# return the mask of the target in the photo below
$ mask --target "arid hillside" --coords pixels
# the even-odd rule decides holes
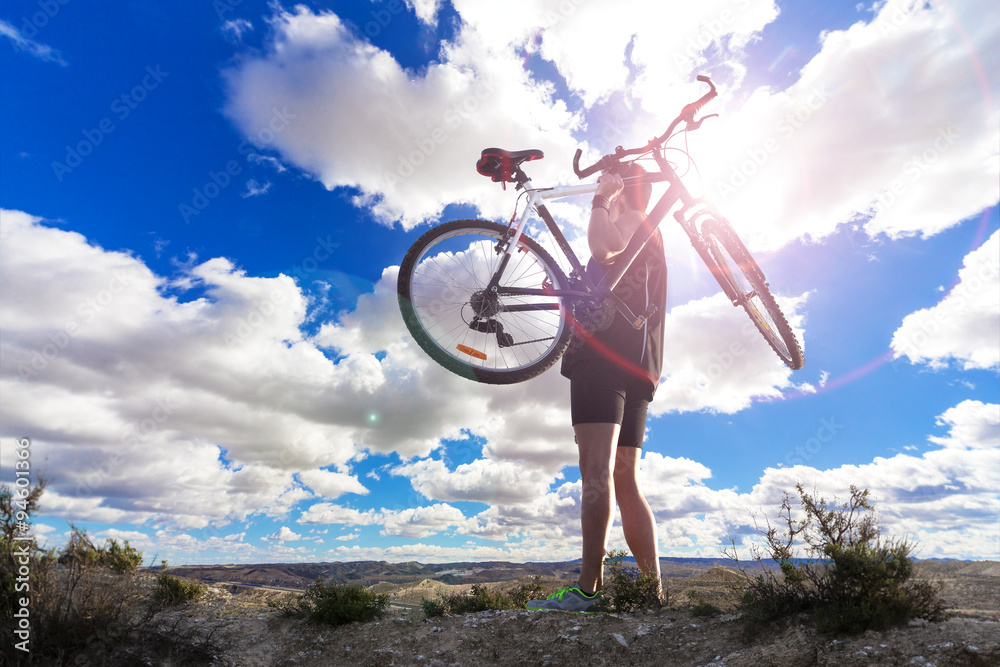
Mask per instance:
[[[921,575],[938,581],[952,617],[943,623],[914,622],[891,631],[839,638],[819,635],[804,616],[788,620],[747,642],[743,639],[733,607],[732,570],[718,564],[688,576],[669,578],[670,606],[655,613],[621,614],[576,614],[563,612],[495,611],[427,619],[418,602],[470,588],[472,584],[448,584],[431,578],[405,584],[384,582],[375,589],[390,595],[395,604],[379,621],[332,628],[281,617],[279,609],[297,594],[261,588],[212,586],[202,599],[165,614],[159,622],[170,625],[175,636],[193,648],[176,664],[262,665],[349,665],[353,667],[429,665],[437,667],[493,665],[706,665],[737,667],[828,665],[832,667],[882,665],[990,666],[1000,664],[1000,563],[972,562],[920,562]],[[693,600],[710,600],[723,610],[718,614],[702,617],[691,614]],[[544,577],[545,584],[555,586],[558,578]],[[486,584],[503,588],[513,582]]]

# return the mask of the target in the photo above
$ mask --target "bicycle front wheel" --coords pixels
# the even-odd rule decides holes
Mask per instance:
[[[503,272],[496,291],[490,290],[490,283],[500,268],[509,244],[507,226],[481,220],[459,220],[435,227],[418,239],[406,254],[401,264],[397,283],[398,299],[404,322],[415,340],[430,357],[452,372],[475,381],[494,384],[517,383],[536,376],[553,365],[568,347],[570,333],[565,300],[550,294],[508,294],[507,290],[531,290],[546,291],[567,289],[568,281],[549,254],[532,239],[522,236]]]
[[[761,270],[731,226],[725,221],[713,219],[702,224],[702,235],[709,254],[717,266],[711,267],[716,278],[734,304],[742,306],[756,327],[783,362],[793,370],[798,370],[804,366],[804,356],[799,342],[771,293]]]

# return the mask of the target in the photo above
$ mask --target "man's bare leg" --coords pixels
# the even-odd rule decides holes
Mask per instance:
[[[641,454],[641,449],[634,447],[618,447],[616,452],[613,477],[617,502],[621,513],[624,536],[641,572],[648,575],[653,574],[659,579],[660,575],[655,518],[638,484],[637,476]]]
[[[581,517],[583,548],[581,570],[579,584],[585,593],[591,594],[603,587],[603,562],[612,519],[615,500],[613,476],[612,472],[620,425],[612,423],[585,423],[574,426],[579,452],[579,457],[582,482]]]

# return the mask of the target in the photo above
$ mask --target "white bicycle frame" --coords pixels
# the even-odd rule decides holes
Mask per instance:
[[[539,188],[524,188],[529,198],[517,224],[511,246],[516,248],[520,240],[523,229],[531,212],[535,211],[545,222],[545,218],[539,209],[548,200],[556,200],[581,195],[593,193],[597,190],[597,183]],[[568,259],[574,255],[568,255]]]

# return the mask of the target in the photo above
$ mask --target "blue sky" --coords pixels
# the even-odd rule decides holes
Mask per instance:
[[[434,366],[406,334],[395,302],[395,270],[407,247],[432,224],[459,217],[508,218],[516,198],[474,172],[482,147],[541,148],[547,155],[529,171],[537,183],[568,183],[572,153],[638,144],[661,132],[680,106],[703,93],[694,75],[708,72],[720,87],[713,118],[689,139],[699,169],[688,185],[715,199],[754,251],[805,346],[806,367],[793,374],[743,326],[677,228],[665,228],[670,275],[665,373],[651,410],[642,471],[664,555],[717,557],[732,535],[742,546],[753,535],[753,513],[775,515],[782,493],[800,483],[824,496],[845,498],[852,483],[872,489],[886,533],[915,540],[923,557],[1000,559],[1000,410],[997,373],[1000,368],[1000,117],[997,110],[1000,14],[992,2],[774,3],[769,0],[713,0],[689,7],[637,1],[549,0],[491,3],[402,0],[285,5],[252,1],[130,3],[99,14],[83,2],[10,2],[0,14],[2,89],[0,159],[0,480],[13,482],[16,438],[30,438],[30,471],[51,478],[34,531],[49,544],[62,544],[71,521],[100,539],[116,536],[173,563],[356,560],[561,560],[579,557],[579,479],[568,409],[568,383],[555,371],[513,388],[478,386]],[[571,200],[553,209],[577,248],[583,248],[587,202]],[[625,546],[616,527],[611,546]]]

